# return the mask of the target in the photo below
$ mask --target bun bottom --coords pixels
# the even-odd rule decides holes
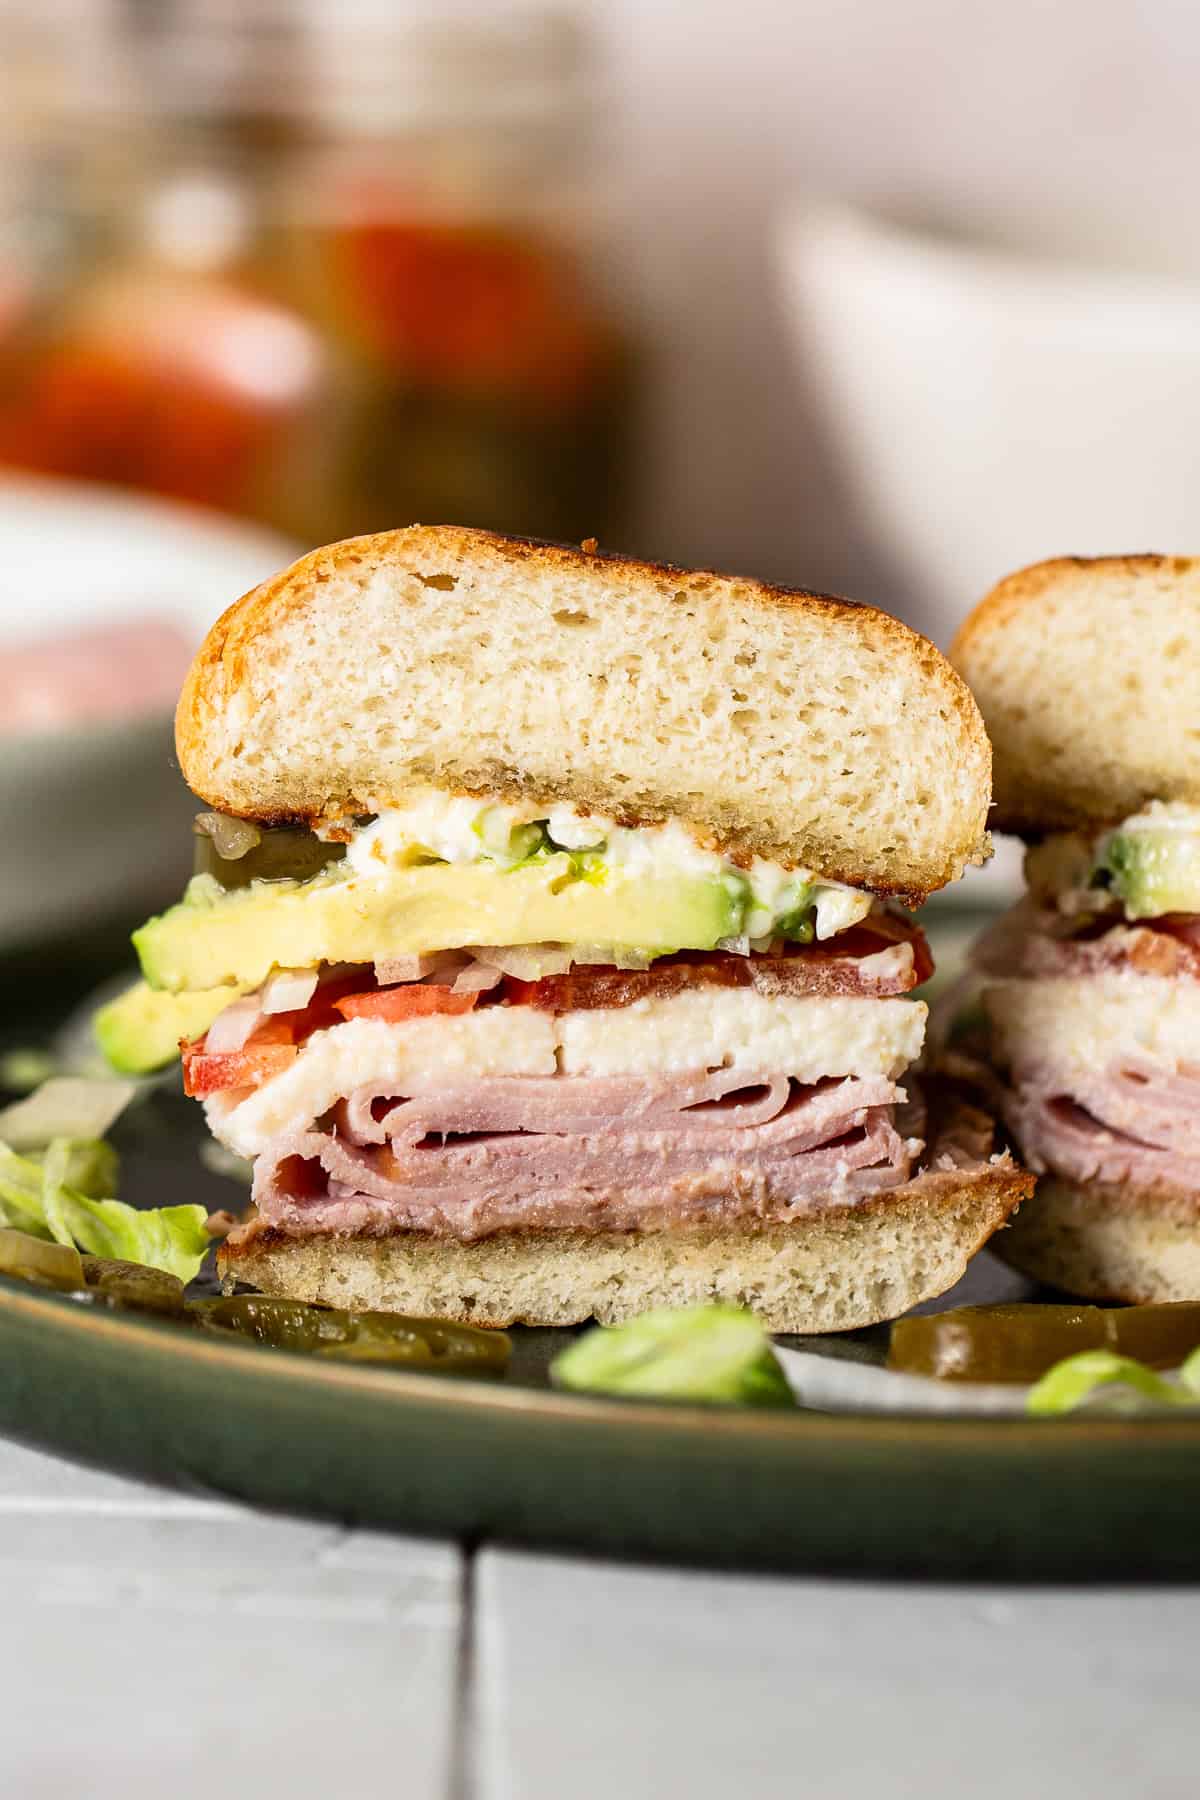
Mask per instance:
[[[1082,1298],[1137,1303],[1200,1299],[1200,1192],[1154,1190],[1094,1183],[1072,1183],[1056,1177],[1040,1179],[1033,1199],[1024,1204],[1011,1226],[991,1246],[1004,1261],[1031,1277]]]
[[[411,1232],[384,1237],[290,1236],[252,1226],[224,1246],[219,1259],[222,1276],[251,1283],[267,1293],[358,1309],[386,1310],[489,1326],[566,1326],[589,1320],[612,1324],[656,1307],[683,1307],[718,1301],[748,1306],[775,1332],[798,1333],[840,1332],[892,1319],[919,1302],[941,1294],[960,1278],[968,1261],[1030,1191],[1033,1181],[1006,1157],[970,1168],[926,1172],[900,1188],[854,1206],[816,1213],[793,1224],[760,1227],[708,1226],[660,1232],[537,1231],[497,1235],[468,1243]]]

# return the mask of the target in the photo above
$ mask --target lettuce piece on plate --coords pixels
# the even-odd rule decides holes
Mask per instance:
[[[95,1176],[103,1161],[97,1154],[108,1146],[76,1143],[61,1138],[51,1141],[41,1159],[20,1156],[8,1145],[0,1142],[0,1226],[20,1230],[98,1256],[146,1265],[171,1273],[185,1283],[195,1278],[210,1244],[204,1207],[193,1204],[142,1211],[110,1198],[92,1197],[70,1183],[71,1173]]]
[[[12,1049],[0,1055],[0,1088],[27,1095],[54,1075],[57,1064],[54,1055],[43,1048],[28,1046]]]
[[[80,1077],[54,1077],[46,1081],[26,1098],[0,1110],[0,1140],[19,1153],[43,1149],[55,1139],[100,1140],[138,1092],[134,1081]]]
[[[749,1310],[723,1305],[653,1311],[616,1326],[592,1328],[554,1361],[551,1372],[557,1385],[577,1391],[701,1402],[771,1406],[794,1406],[794,1397],[762,1324]]]
[[[1100,1348],[1065,1358],[1047,1371],[1028,1393],[1027,1411],[1034,1416],[1056,1416],[1084,1407],[1103,1387],[1119,1389],[1120,1411],[1137,1412],[1184,1406],[1200,1407],[1200,1349],[1194,1350],[1180,1370],[1178,1381],[1172,1381],[1137,1360]]]
[[[103,1199],[114,1195],[118,1188],[119,1158],[112,1146],[103,1140],[60,1140],[51,1141],[66,1145],[66,1161],[60,1176],[61,1184],[83,1196],[95,1199]],[[31,1152],[29,1160],[43,1165],[50,1151]]]

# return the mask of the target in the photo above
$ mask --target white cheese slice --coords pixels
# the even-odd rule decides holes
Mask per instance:
[[[206,1102],[209,1123],[216,1136],[241,1156],[252,1157],[281,1135],[308,1128],[340,1099],[371,1081],[395,1082],[398,1094],[411,1082],[424,1087],[473,1077],[505,1075],[553,1075],[556,1069],[556,1036],[554,1015],[523,1007],[486,1009],[462,1015],[419,1018],[399,1023],[358,1018],[313,1035],[290,1066],[236,1104],[220,1092]]]
[[[558,1018],[563,1073],[603,1075],[677,1073],[702,1067],[733,1066],[761,1073],[788,1073],[805,1084],[833,1075],[897,1075],[921,1053],[927,1009],[923,1002],[865,997],[767,997],[752,991],[705,986],[665,999],[640,1000],[620,1009],[576,1011]]]
[[[988,980],[979,995],[992,1024],[998,1059],[1006,1064],[1035,1060],[1066,1072],[1075,1069],[1092,1073],[1103,1071],[1123,1050],[1160,1063],[1169,1071],[1181,1063],[1200,1063],[1200,984],[1131,973],[1118,972],[1081,978]]]
[[[489,1007],[467,1015],[423,1018],[394,1024],[358,1019],[314,1035],[291,1066],[245,1098],[217,1094],[206,1103],[210,1126],[219,1139],[243,1157],[252,1157],[281,1135],[307,1129],[340,1099],[368,1082],[394,1082],[396,1093],[424,1091],[455,1079],[501,1075],[658,1075],[728,1066],[759,1074],[787,1073],[807,1084],[829,1076],[898,1076],[921,1052],[928,1009],[923,1002],[865,997],[766,997],[751,991],[708,987],[667,998],[641,1000],[627,1007],[552,1014],[527,1007]]]

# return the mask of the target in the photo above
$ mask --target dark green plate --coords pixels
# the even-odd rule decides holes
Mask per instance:
[[[96,1313],[70,1300],[0,1281],[0,1429],[32,1444],[190,1490],[376,1526],[730,1564],[841,1571],[1070,1577],[1199,1575],[1200,1420],[1042,1422],[890,1418],[665,1406],[568,1396],[531,1384],[550,1333],[522,1333],[515,1374],[495,1384],[376,1368],[335,1366],[134,1316]]]
[[[551,1392],[544,1371],[564,1333],[516,1331],[514,1365],[504,1382],[489,1383],[324,1362],[134,1316],[106,1313],[0,1278],[0,1431],[49,1450],[211,1496],[404,1530],[653,1555],[716,1564],[837,1571],[1055,1578],[1200,1576],[1200,1417],[1043,1421],[748,1411],[616,1402]],[[202,1169],[196,1152],[205,1135],[200,1110],[167,1089],[122,1121],[115,1135],[123,1156],[122,1196],[140,1205],[196,1200],[212,1207],[236,1204],[236,1189]],[[49,980],[24,978],[10,995],[10,1039],[30,1040],[35,998],[50,1012]],[[865,1358],[879,1354],[879,1332],[827,1346]],[[987,1258],[975,1262],[973,1299],[986,1299]]]

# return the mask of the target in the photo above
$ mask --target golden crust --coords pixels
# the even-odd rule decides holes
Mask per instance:
[[[1056,1177],[1040,1180],[1034,1197],[992,1247],[1007,1263],[1041,1282],[1087,1299],[1145,1304],[1159,1301],[1200,1300],[1200,1191],[1119,1186],[1095,1182],[1073,1183]]]
[[[990,780],[990,746],[970,690],[933,644],[883,611],[842,598],[699,570],[690,571],[587,547],[583,548],[462,528],[412,526],[319,547],[232,604],[210,630],[187,675],[175,714],[176,745],[182,772],[192,790],[211,806],[268,824],[295,823],[309,826],[399,802],[404,794],[339,795],[335,804],[282,811],[236,805],[214,777],[207,752],[212,729],[234,695],[247,684],[249,667],[264,636],[289,616],[310,607],[321,584],[419,551],[435,564],[441,555],[467,556],[482,572],[534,566],[542,573],[587,568],[635,576],[675,592],[703,594],[729,585],[742,606],[813,611],[868,640],[876,651],[903,653],[936,688],[938,699],[958,724],[982,794]],[[934,878],[920,885],[858,867],[822,868],[826,876],[916,905],[959,872],[964,852],[957,846]],[[488,768],[465,790],[549,804],[566,797],[601,811],[613,811],[612,794],[589,793],[584,782],[572,781],[570,790],[535,792],[509,770]],[[743,859],[772,854],[773,847],[749,831],[728,836],[712,834],[713,845]],[[990,852],[980,819],[970,860],[980,861]],[[652,823],[667,815],[640,810],[626,814],[625,824]]]
[[[1052,775],[1041,785],[1034,770],[1017,766],[1020,732],[994,714],[978,670],[995,652],[994,641],[1013,626],[1024,622],[1024,616],[1083,582],[1094,584],[1148,580],[1162,584],[1200,577],[1200,558],[1142,552],[1091,557],[1064,556],[1029,565],[1006,576],[968,614],[953,639],[946,655],[976,693],[994,746],[995,801],[990,820],[991,829],[1035,841],[1046,834],[1072,830],[1091,831],[1106,827],[1136,808],[1128,802],[1114,808],[1112,800],[1099,793],[1064,792]],[[1173,797],[1157,790],[1145,792],[1141,799]],[[1027,728],[1031,739],[1039,724],[1036,715]],[[1071,678],[1063,672],[1064,686]]]
[[[977,604],[958,629],[947,654],[956,667],[968,654],[978,637],[1007,626],[1017,611],[1061,584],[1064,578],[1081,574],[1131,576],[1165,574],[1186,575],[1200,568],[1200,559],[1149,552],[1091,557],[1064,556],[1030,564],[1006,576]]]

